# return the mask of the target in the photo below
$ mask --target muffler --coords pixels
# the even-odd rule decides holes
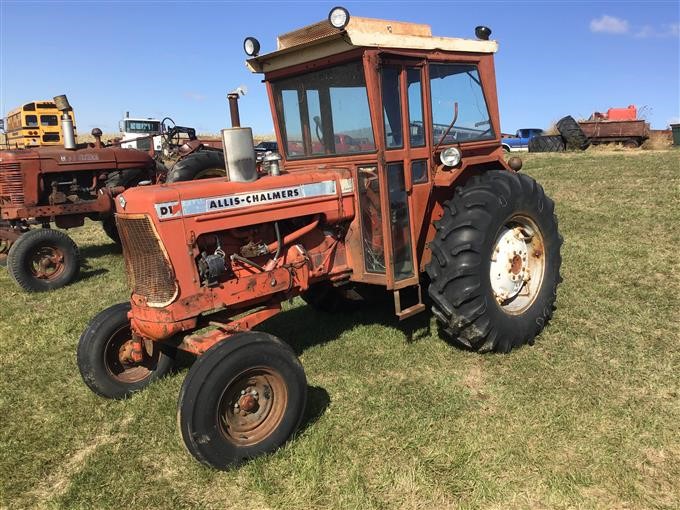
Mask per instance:
[[[232,127],[221,130],[227,179],[236,182],[251,182],[257,180],[256,158],[254,148],[254,142],[251,128],[245,128],[240,126],[240,121],[238,107],[238,100],[239,94],[245,94],[244,90],[240,88],[235,91],[228,94]]]
[[[72,150],[76,149],[75,133],[72,119],[67,113],[72,110],[66,95],[54,96],[54,101],[58,110],[62,112],[61,121],[63,137],[63,144],[65,149]]]

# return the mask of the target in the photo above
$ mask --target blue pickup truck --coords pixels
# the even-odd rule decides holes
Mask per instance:
[[[503,149],[509,152],[520,151],[527,151],[529,140],[535,136],[539,136],[543,134],[543,130],[536,128],[526,128],[518,130],[515,137],[510,137],[502,138],[502,145]]]

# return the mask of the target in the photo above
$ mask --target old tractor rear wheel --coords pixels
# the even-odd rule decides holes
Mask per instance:
[[[357,288],[351,285],[344,285],[337,287],[330,282],[326,281],[322,281],[311,285],[308,290],[301,294],[302,299],[313,308],[317,310],[329,313],[350,312],[356,311],[362,304],[375,302],[379,300],[375,293],[368,295],[360,291],[364,289]]]
[[[199,461],[211,467],[224,470],[237,465],[245,460],[273,451],[287,441],[300,424],[306,403],[307,383],[303,368],[291,348],[272,335],[261,332],[243,332],[217,344],[201,355],[190,369],[181,389],[178,404],[178,421],[181,436],[189,452]]]
[[[557,287],[560,281],[561,243],[553,202],[533,179],[523,174],[493,170],[474,178],[456,191],[453,197],[445,203],[443,217],[435,223],[436,235],[431,243],[432,261],[426,268],[431,280],[429,294],[433,301],[433,312],[447,334],[464,347],[481,352],[491,351],[506,352],[534,339],[552,317]]]
[[[540,136],[536,136],[531,139],[528,144],[528,152],[560,152],[565,150],[565,143],[563,138],[559,135],[542,135]]]
[[[337,287],[327,280],[310,285],[309,289],[301,294],[301,298],[314,309],[329,313],[348,313],[356,311],[363,306],[381,305],[387,303],[391,303],[392,294],[382,286],[356,283],[344,285]]]
[[[165,353],[154,343],[151,353],[142,348],[142,360],[137,362],[132,359],[133,342],[128,313],[131,308],[129,302],[114,305],[102,311],[92,319],[80,338],[77,350],[77,362],[84,382],[93,392],[105,398],[122,399],[146,387],[153,381],[165,376],[173,368],[173,358]]]
[[[203,179],[226,176],[226,167],[223,152],[219,151],[204,150],[191,154],[178,162],[174,166],[169,172],[166,179],[166,183]]]
[[[556,127],[560,134],[565,140],[567,148],[574,149],[585,150],[590,144],[589,140],[576,120],[570,116],[565,116],[556,123]]]
[[[7,266],[11,277],[20,287],[29,292],[47,291],[59,288],[68,284],[76,278],[80,269],[79,250],[74,241],[62,231],[44,228],[29,231],[23,234],[12,245],[7,256]]]

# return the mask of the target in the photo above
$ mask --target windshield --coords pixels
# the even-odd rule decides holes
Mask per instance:
[[[443,142],[445,144],[478,140],[486,140],[495,138],[483,92],[478,71],[475,65],[459,64],[430,64],[431,101],[433,121],[433,131],[435,143],[440,143],[454,117],[457,103],[458,115],[455,123]]]
[[[370,152],[376,149],[374,141],[363,69],[360,61],[333,67],[273,82],[273,88],[276,100],[278,117],[284,148],[289,159],[308,157]]]
[[[131,133],[156,133],[160,131],[160,122],[156,121],[125,121],[125,131]]]

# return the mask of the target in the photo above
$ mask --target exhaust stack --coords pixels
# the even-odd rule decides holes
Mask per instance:
[[[227,180],[238,182],[251,182],[257,180],[256,159],[254,149],[253,137],[251,128],[245,128],[240,126],[240,121],[238,105],[239,95],[245,95],[245,90],[242,86],[227,95],[229,103],[231,121],[232,127],[221,130],[227,178]]]
[[[75,133],[72,119],[67,113],[72,110],[66,95],[54,96],[54,99],[57,109],[62,112],[61,120],[63,136],[63,144],[65,149],[70,150],[75,150],[76,148]]]

